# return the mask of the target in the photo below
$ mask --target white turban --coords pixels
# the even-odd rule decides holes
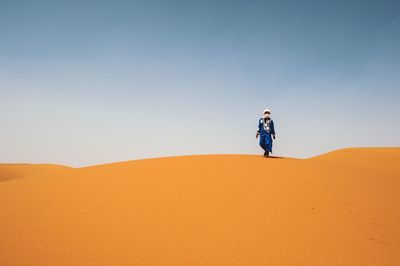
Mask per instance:
[[[271,113],[271,110],[267,108],[263,110],[263,115],[266,111],[267,112]]]

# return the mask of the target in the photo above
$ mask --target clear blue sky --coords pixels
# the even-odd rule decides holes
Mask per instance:
[[[383,0],[359,1],[350,0],[342,1],[244,1],[207,0],[201,1],[150,0],[136,1],[34,1],[0,0],[0,162],[56,163],[77,166],[164,156],[225,153],[263,154],[255,135],[258,120],[264,108],[271,107],[278,137],[274,144],[274,155],[304,158],[343,147],[372,146],[400,146],[400,2]]]

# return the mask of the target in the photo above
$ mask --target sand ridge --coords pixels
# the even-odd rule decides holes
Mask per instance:
[[[9,174],[21,178],[0,182],[0,265],[400,265],[400,196],[398,192],[400,182],[400,148],[353,148],[335,151],[308,159],[283,158],[267,159],[257,155],[228,154],[181,156],[137,160],[77,168],[60,166],[20,165],[0,165],[0,176],[4,181]]]
[[[63,172],[70,172],[75,168],[67,166],[54,164],[46,164],[14,163],[9,163],[7,164],[0,164],[0,182],[15,179],[17,178],[30,177],[38,175],[54,174],[57,175]]]

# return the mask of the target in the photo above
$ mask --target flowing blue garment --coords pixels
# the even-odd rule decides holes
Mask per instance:
[[[272,119],[271,119],[265,123],[264,122],[264,118],[260,118],[259,120],[257,133],[258,132],[260,136],[259,140],[259,144],[264,151],[267,151],[272,152],[272,146],[273,142],[272,135],[275,135],[274,123]]]

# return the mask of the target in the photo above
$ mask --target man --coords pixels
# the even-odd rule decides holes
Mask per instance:
[[[260,135],[259,144],[265,152],[264,153],[264,157],[268,157],[271,152],[272,154],[272,142],[273,142],[272,138],[275,139],[275,134],[274,123],[272,119],[270,118],[271,110],[266,108],[263,112],[263,117],[259,119],[258,128],[256,135],[257,139]]]

